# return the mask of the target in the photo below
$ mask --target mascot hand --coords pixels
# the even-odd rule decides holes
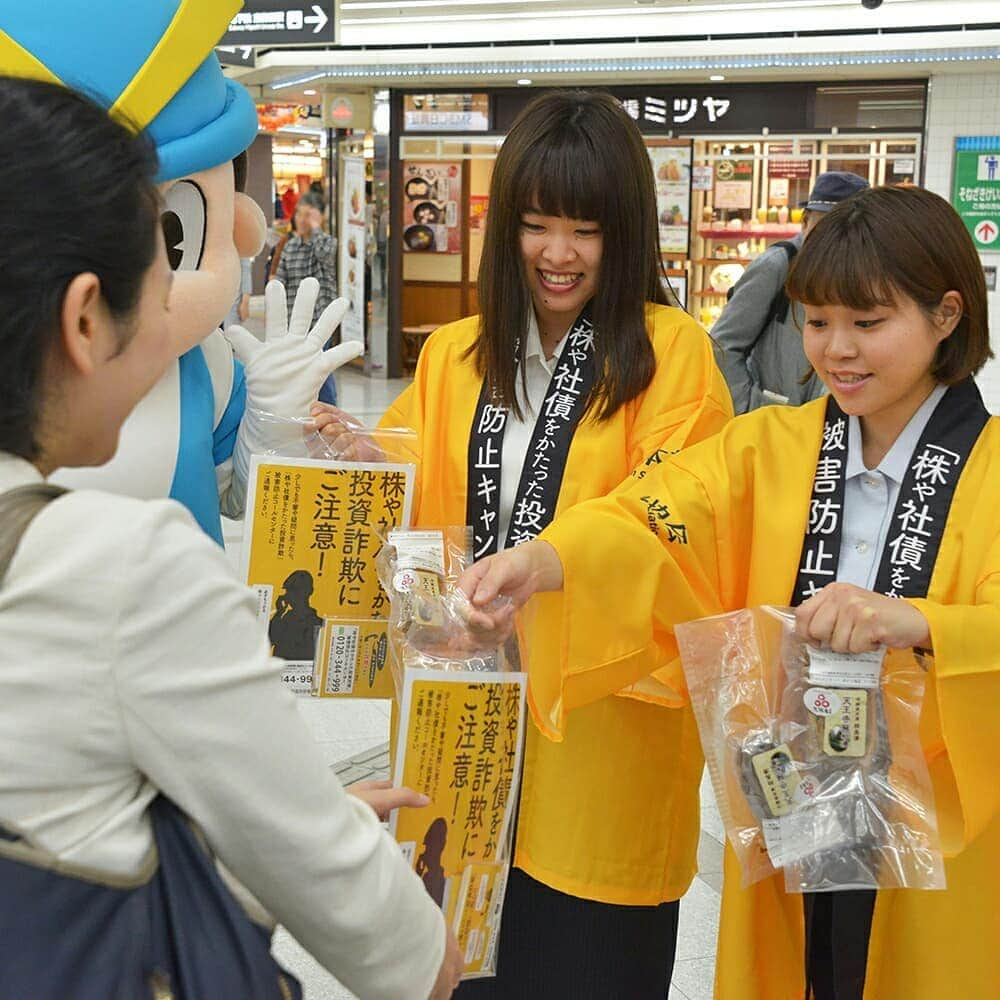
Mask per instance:
[[[294,306],[290,326],[287,321],[286,298],[283,284],[271,280],[266,289],[266,338],[263,344],[247,330],[238,326],[227,328],[225,335],[245,369],[247,390],[246,410],[240,425],[233,455],[233,476],[224,504],[224,513],[231,517],[242,516],[251,454],[295,455],[301,451],[303,434],[312,406],[325,379],[338,368],[363,352],[363,344],[352,341],[324,351],[324,345],[336,329],[348,308],[347,299],[337,299],[326,308],[311,331],[309,327],[320,286],[314,277],[302,281]]]
[[[349,308],[348,300],[339,297],[325,309],[311,331],[309,327],[319,293],[319,281],[310,277],[302,281],[293,308],[290,325],[287,320],[286,293],[281,282],[271,280],[265,290],[266,307],[265,342],[261,342],[243,327],[233,326],[224,331],[236,355],[246,369],[247,408],[283,417],[306,418],[326,378],[344,364],[363,353],[363,344],[354,340],[324,350],[324,346],[337,328]]]

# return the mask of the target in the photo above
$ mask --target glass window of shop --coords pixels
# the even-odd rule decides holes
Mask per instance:
[[[795,81],[783,83],[606,87],[617,98],[645,135],[656,180],[662,256],[669,280],[684,306],[709,328],[725,303],[728,290],[754,258],[775,241],[792,237],[801,229],[801,206],[819,173],[830,169],[855,172],[873,184],[919,183],[926,89],[924,80],[831,84]],[[399,132],[392,182],[400,192],[398,209],[402,283],[398,291],[405,363],[413,364],[427,330],[476,311],[475,285],[488,210],[489,184],[495,152],[515,117],[539,89],[508,88],[475,94],[394,94]]]

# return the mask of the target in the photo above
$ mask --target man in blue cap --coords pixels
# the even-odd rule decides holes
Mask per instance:
[[[264,445],[260,413],[303,418],[327,375],[358,351],[351,343],[323,353],[322,347],[346,311],[346,299],[332,304],[310,334],[307,320],[286,327],[283,289],[268,291],[268,344],[237,328],[230,347],[219,328],[239,288],[241,257],[253,257],[262,247],[265,225],[259,207],[236,189],[246,163],[245,151],[257,134],[256,108],[245,88],[224,78],[213,48],[242,4],[240,0],[112,0],[83,4],[75,0],[46,0],[45,4],[4,4],[0,11],[0,72],[60,82],[91,95],[132,128],[146,128],[157,145],[164,202],[163,225],[175,279],[170,301],[170,331],[178,361],[134,411],[123,428],[118,452],[109,464],[97,470],[62,470],[53,478],[67,486],[89,486],[146,498],[173,497],[189,508],[204,530],[222,544],[220,512],[240,517],[244,505],[250,454]],[[306,288],[299,315],[311,315],[317,289]]]
[[[732,290],[729,301],[710,332],[716,346],[717,362],[729,386],[736,415],[764,405],[779,403],[797,405],[818,397],[826,391],[815,373],[803,383],[803,376],[811,370],[803,350],[801,328],[783,290],[792,260],[812,227],[836,204],[869,186],[866,180],[854,173],[831,171],[819,175],[806,203],[801,232],[792,239],[773,244],[751,264]]]

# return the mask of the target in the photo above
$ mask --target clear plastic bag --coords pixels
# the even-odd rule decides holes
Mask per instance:
[[[280,416],[257,409],[249,409],[257,431],[253,445],[253,453],[291,458],[307,458],[336,461],[380,462],[418,464],[418,437],[416,431],[409,428],[367,428],[357,419],[343,414],[350,431],[334,439],[321,435],[312,424],[312,418],[292,418]]]
[[[401,691],[403,671],[408,668],[455,671],[499,672],[517,669],[509,661],[502,647],[486,647],[466,626],[471,605],[457,582],[472,560],[472,529],[463,525],[437,529],[392,529],[386,535],[376,563],[380,581],[390,601],[389,632],[389,649],[397,691]]]
[[[813,649],[794,634],[794,613],[784,609],[760,607],[688,623],[675,628],[690,695],[722,819],[748,885],[783,869],[787,892],[820,891],[854,888],[944,888],[944,875],[931,782],[917,732],[926,674],[911,653],[897,654],[883,667],[882,653],[849,657]]]

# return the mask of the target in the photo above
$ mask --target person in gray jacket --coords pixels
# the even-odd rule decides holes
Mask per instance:
[[[793,239],[773,245],[754,261],[734,287],[730,299],[710,332],[716,347],[716,360],[729,386],[736,415],[773,403],[796,405],[815,399],[825,391],[821,382],[810,369],[802,347],[801,316],[796,316],[797,304],[789,303],[782,293],[792,259],[820,215],[869,185],[862,177],[848,172],[830,171],[819,176],[804,206],[803,229]]]

